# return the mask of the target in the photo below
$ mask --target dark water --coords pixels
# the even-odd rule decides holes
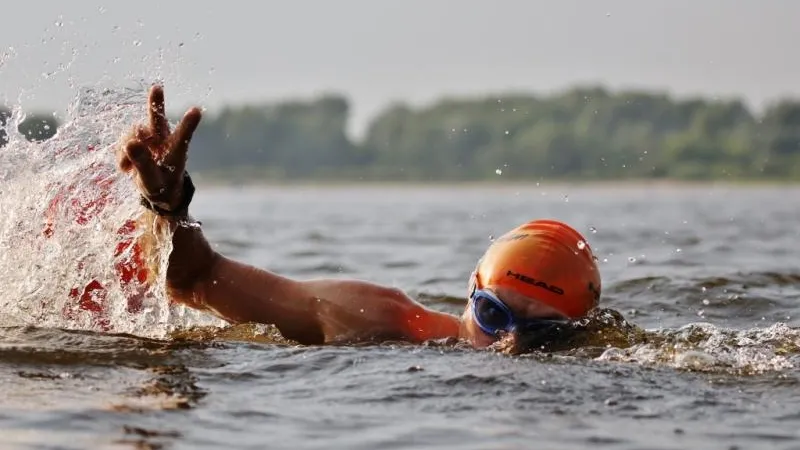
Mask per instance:
[[[359,277],[403,288],[429,305],[458,314],[468,274],[491,238],[529,219],[550,217],[567,221],[585,234],[600,260],[604,283],[603,306],[619,312],[630,324],[611,324],[583,343],[556,350],[515,356],[436,343],[423,346],[299,347],[274,339],[266,329],[247,327],[182,334],[168,340],[24,327],[0,329],[0,448],[484,448],[734,449],[800,448],[799,334],[795,329],[800,311],[800,188],[712,187],[683,188],[527,186],[523,187],[209,189],[200,183],[193,210],[222,252],[262,267],[298,277]]]

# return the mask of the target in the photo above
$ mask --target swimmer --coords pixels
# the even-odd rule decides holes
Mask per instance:
[[[466,309],[460,317],[431,309],[415,301],[400,290],[358,280],[320,279],[296,280],[231,259],[215,251],[189,216],[189,206],[194,193],[192,181],[185,169],[190,141],[201,119],[201,109],[190,108],[172,132],[164,113],[164,94],[161,86],[154,86],[148,94],[149,123],[134,127],[130,135],[121,141],[118,150],[119,169],[130,176],[141,194],[144,218],[172,231],[172,248],[166,274],[167,294],[170,300],[213,314],[231,323],[258,323],[275,325],[285,338],[304,344],[350,343],[395,340],[417,343],[435,339],[454,338],[466,341],[478,348],[532,333],[545,331],[582,317],[597,307],[601,290],[601,279],[591,248],[579,233],[564,223],[551,220],[536,220],[520,225],[494,241],[480,259],[469,280]]]

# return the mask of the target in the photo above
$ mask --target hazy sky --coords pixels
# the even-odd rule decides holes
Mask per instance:
[[[666,89],[678,95],[696,94],[744,97],[755,108],[778,96],[800,94],[800,60],[795,55],[800,36],[800,1],[788,0],[604,0],[496,1],[450,0],[373,0],[195,1],[129,1],[15,1],[4,9],[0,37],[0,95],[9,103],[22,103],[25,108],[64,109],[79,85],[124,85],[139,77],[165,80],[170,111],[195,103],[213,108],[223,102],[253,102],[292,97],[308,97],[323,91],[343,92],[352,100],[354,129],[362,129],[366,119],[396,98],[422,105],[443,95],[519,91],[545,92],[581,83],[603,82],[611,87],[652,87]]]

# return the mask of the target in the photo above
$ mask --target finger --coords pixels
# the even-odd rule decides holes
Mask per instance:
[[[132,164],[130,160],[127,155],[127,143],[132,140],[136,133],[135,128],[132,128],[127,136],[120,138],[119,144],[115,146],[115,155],[118,169],[124,173],[126,173],[132,168]]]
[[[149,118],[151,131],[157,138],[164,139],[169,135],[169,124],[165,112],[163,87],[156,85],[151,88],[149,96]]]
[[[140,125],[135,128],[133,135],[137,140],[143,143],[147,146],[150,145],[157,146],[158,142],[154,142],[158,137],[154,135],[150,128]]]
[[[140,141],[133,140],[126,145],[125,154],[132,165],[137,171],[143,188],[146,194],[158,193],[161,187],[161,177],[158,168],[153,160],[147,147]]]
[[[187,111],[182,119],[177,126],[172,136],[173,142],[169,153],[166,158],[167,163],[174,165],[185,161],[191,139],[202,118],[202,113],[199,108],[195,107]]]

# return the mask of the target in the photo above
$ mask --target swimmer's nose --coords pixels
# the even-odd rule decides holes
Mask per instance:
[[[524,328],[522,329],[518,328],[516,325],[512,325],[505,333],[509,335],[515,339],[518,339],[523,332],[524,332]]]
[[[515,343],[519,338],[519,334],[516,327],[512,327],[507,330],[498,331],[497,336],[497,341],[504,340],[510,341]]]
[[[494,344],[495,348],[505,353],[512,354],[520,353],[520,335],[515,331],[509,330],[499,332],[497,339]]]

